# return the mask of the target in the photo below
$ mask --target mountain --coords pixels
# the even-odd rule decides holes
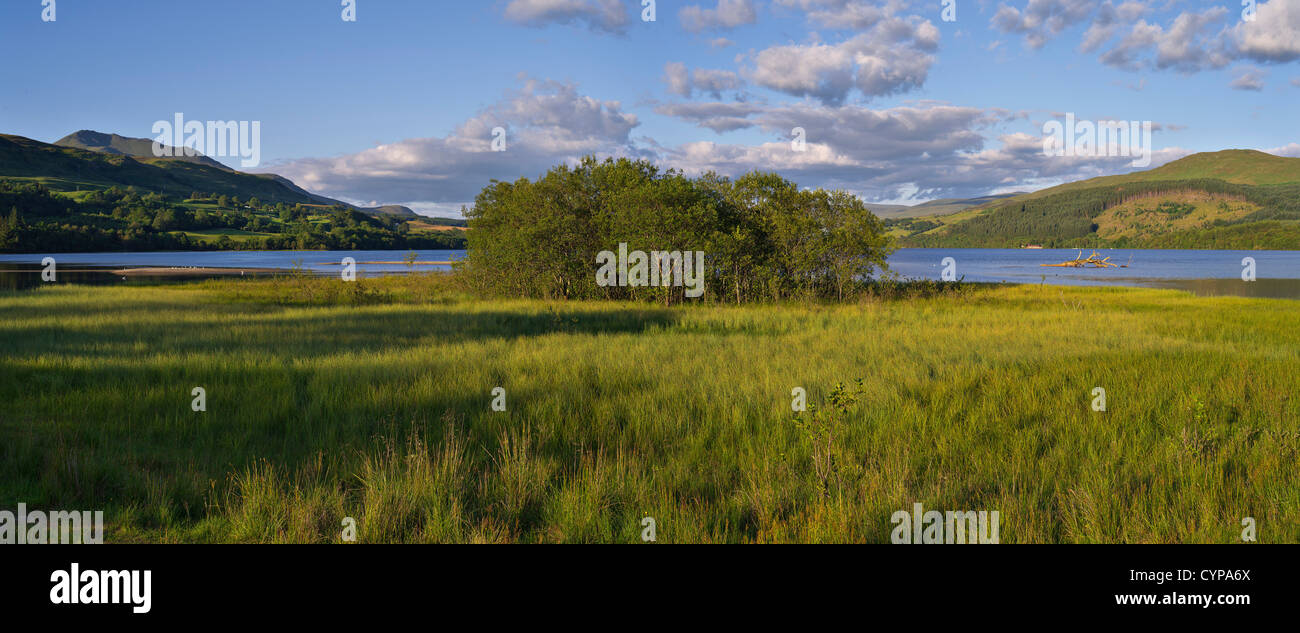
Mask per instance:
[[[890,217],[897,217],[897,214],[911,208],[910,206],[904,205],[883,204],[873,203],[865,203],[866,208],[874,214],[882,219]]]
[[[124,137],[114,134],[108,134],[82,129],[55,142],[57,146],[96,152],[129,156],[138,159],[150,159],[157,158],[153,152],[153,140]],[[186,152],[178,151],[168,146],[164,146],[171,150],[167,155],[168,159],[194,163],[229,171],[233,171],[221,163],[201,154],[186,156]]]
[[[382,215],[393,216],[410,220],[423,218],[409,208],[401,205],[385,205],[379,207],[364,209],[373,215]]]
[[[198,156],[181,159],[132,156],[144,146],[138,140],[93,133],[77,133],[55,145],[17,136],[0,135],[0,210],[0,252],[56,252],[234,250],[403,250],[465,248],[466,236],[458,227],[429,223],[405,207],[395,205],[364,210],[304,191],[289,180],[272,174],[250,174],[211,165]]]
[[[274,174],[254,174],[236,171],[204,155],[185,156],[183,152],[174,151],[175,157],[156,157],[153,152],[153,141],[87,130],[81,130],[49,144],[18,136],[0,134],[0,179],[37,181],[56,191],[81,191],[114,187],[129,187],[184,198],[196,192],[235,196],[246,199],[255,197],[265,202],[330,206],[338,205],[375,215],[389,215],[407,219],[420,217],[408,208],[395,205],[373,208],[360,207],[306,191],[288,179]]]
[[[274,202],[352,206],[308,193],[282,177],[271,174],[248,174],[194,160],[200,157],[166,158],[145,157],[124,153],[124,149],[138,149],[138,139],[124,139],[113,145],[98,145],[103,151],[44,143],[20,136],[0,135],[0,178],[40,181],[52,190],[61,191],[130,187],[172,196],[187,197],[196,192],[230,195]],[[112,136],[104,135],[112,144]]]
[[[966,199],[939,199],[915,205],[895,205],[868,203],[867,208],[882,219],[915,218],[949,214],[975,207],[984,206],[1003,199],[1024,194],[1021,192],[1016,193],[992,195]]]
[[[1300,249],[1300,158],[1281,157],[1253,150],[1227,150],[1192,155],[1150,170],[1090,179],[1014,196],[952,214],[927,218],[888,221],[893,234],[905,246],[956,247],[1015,247],[1031,244],[1056,247]]]

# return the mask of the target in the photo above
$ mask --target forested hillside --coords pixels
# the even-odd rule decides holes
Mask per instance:
[[[55,193],[39,182],[0,181],[0,252],[60,252],[182,250],[426,249],[463,248],[465,238],[459,232],[412,229],[412,223],[399,216],[374,216],[346,207],[265,202],[259,199],[197,192],[181,198],[136,189],[112,187],[74,193]]]
[[[1064,247],[1274,249],[1300,249],[1300,160],[1244,150],[1195,155],[1146,172],[1088,180],[1016,197],[980,209],[942,217],[890,221],[886,224],[903,245],[922,247],[966,247],[1013,248],[1029,245]]]

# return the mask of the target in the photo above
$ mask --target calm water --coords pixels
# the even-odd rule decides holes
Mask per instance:
[[[955,260],[957,277],[975,282],[1044,283],[1051,285],[1108,285],[1154,287],[1186,289],[1203,295],[1230,295],[1287,298],[1300,298],[1300,251],[1150,250],[1121,249],[1098,251],[1104,257],[1111,256],[1111,262],[1130,266],[1126,268],[1054,268],[1042,266],[1074,259],[1079,256],[1079,249],[900,249],[888,261],[893,271],[906,278],[940,279],[944,259],[950,257]],[[1242,281],[1243,261],[1248,256],[1256,261],[1256,282]],[[1084,250],[1083,257],[1089,256],[1092,250]]]
[[[124,277],[113,273],[117,270],[132,268],[212,268],[249,269],[247,276],[259,276],[255,269],[289,270],[297,266],[314,273],[324,275],[340,274],[343,257],[351,257],[356,260],[358,277],[449,270],[448,265],[419,265],[410,268],[402,261],[409,251],[215,251],[211,252],[151,252],[143,253],[121,252],[95,253],[0,255],[0,289],[22,289],[40,285],[41,260],[48,256],[57,260],[57,282],[93,284],[118,283],[148,285],[200,278],[205,276],[170,275],[164,270],[149,275]],[[419,262],[445,262],[463,259],[465,250],[416,250]]]
[[[904,278],[940,279],[944,259],[951,256],[956,262],[956,275],[966,281],[1078,285],[1112,285],[1180,288],[1200,294],[1300,298],[1300,251],[1103,250],[1115,263],[1129,264],[1128,268],[1096,269],[1045,268],[1041,265],[1075,259],[1079,250],[939,249],[901,249],[889,259],[890,268]],[[406,251],[231,251],[221,252],[102,253],[50,254],[58,262],[60,282],[91,283],[155,283],[168,280],[168,275],[124,278],[111,272],[121,268],[170,267],[289,269],[296,265],[319,274],[337,274],[344,256],[357,260],[359,276],[448,269],[446,265],[407,267],[402,261]],[[39,264],[45,254],[0,255],[0,288],[24,288],[40,284]],[[465,250],[416,251],[421,262],[446,262],[464,258]],[[1241,280],[1244,257],[1255,258],[1257,281],[1248,283]]]
[[[1300,279],[1300,251],[1126,250],[1096,251],[1113,262],[1129,268],[1044,268],[1043,264],[1054,264],[1075,259],[1081,252],[1077,249],[901,249],[889,260],[891,268],[903,276],[938,279],[944,257],[956,259],[958,277],[965,276],[968,281],[991,282],[1041,283],[1045,274],[1047,283],[1079,285],[1112,285],[1118,280],[1145,282],[1160,280],[1222,279],[1241,280],[1244,257],[1255,258],[1257,278]],[[1093,251],[1083,250],[1083,257],[1089,256]]]

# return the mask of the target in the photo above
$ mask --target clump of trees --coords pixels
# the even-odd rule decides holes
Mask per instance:
[[[536,181],[493,182],[479,194],[473,208],[465,212],[469,220],[468,253],[461,272],[482,290],[511,296],[574,299],[642,299],[669,303],[685,301],[685,286],[602,286],[597,283],[597,255],[603,251],[617,252],[621,243],[631,251],[702,251],[705,256],[705,300],[737,303],[796,298],[847,298],[860,291],[868,280],[884,270],[891,247],[880,220],[855,196],[842,191],[804,190],[776,174],[753,172],[733,180],[710,173],[693,179],[676,170],[663,171],[646,161],[587,158],[575,166],[557,166]]]

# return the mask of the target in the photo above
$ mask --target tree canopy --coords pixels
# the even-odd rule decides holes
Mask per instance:
[[[736,302],[806,297],[845,298],[855,293],[862,283],[885,269],[891,247],[880,222],[857,197],[841,191],[805,190],[776,174],[753,172],[733,180],[709,173],[693,179],[676,170],[663,170],[644,160],[587,158],[575,166],[557,166],[536,181],[493,182],[477,196],[474,207],[465,213],[469,219],[468,254],[463,270],[481,288],[510,296],[574,299],[641,299],[674,303],[685,300],[684,287],[599,285],[596,280],[597,254],[627,245],[627,250],[705,253],[706,300]]]

